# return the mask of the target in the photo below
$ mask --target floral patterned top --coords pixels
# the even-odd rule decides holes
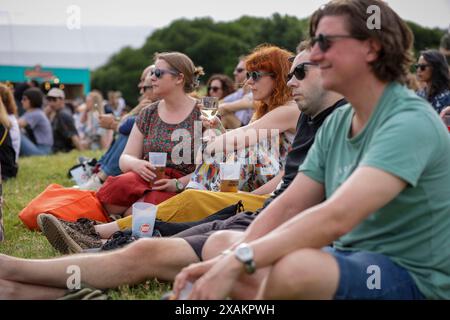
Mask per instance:
[[[144,136],[144,143],[143,150],[144,160],[148,160],[149,156],[149,152],[167,152],[167,162],[166,166],[177,170],[185,174],[189,174],[195,170],[194,157],[194,141],[198,141],[202,134],[202,123],[200,119],[200,111],[196,106],[185,120],[177,124],[170,124],[166,123],[159,117],[158,110],[158,101],[142,109],[136,120],[137,127]]]
[[[426,91],[424,89],[416,91],[416,94],[428,101],[439,114],[445,107],[450,106],[450,90],[445,90],[436,95],[431,99],[429,99],[428,100]]]

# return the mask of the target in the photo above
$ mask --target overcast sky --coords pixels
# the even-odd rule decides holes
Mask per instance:
[[[100,25],[131,26],[142,25],[154,27],[160,27],[168,25],[171,21],[181,17],[191,18],[209,16],[218,21],[226,21],[233,20],[243,15],[266,17],[276,12],[293,15],[302,18],[309,15],[322,4],[328,2],[324,0],[277,0],[273,1],[257,0],[167,0],[46,0],[33,1],[27,0],[0,0],[0,24],[66,25],[69,14],[65,11],[71,5],[77,5],[81,10],[81,25]],[[447,28],[450,23],[450,0],[386,0],[402,18],[416,22],[424,26],[433,27]]]

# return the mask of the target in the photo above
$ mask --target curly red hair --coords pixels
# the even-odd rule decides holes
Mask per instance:
[[[274,89],[268,104],[261,101],[255,101],[255,113],[254,118],[258,119],[274,109],[285,104],[287,102],[292,99],[291,90],[287,85],[287,76],[291,67],[291,63],[288,59],[293,56],[293,53],[272,45],[262,45],[255,48],[253,52],[245,58],[245,62],[247,71],[261,71],[270,72],[274,74],[273,78],[275,82]]]

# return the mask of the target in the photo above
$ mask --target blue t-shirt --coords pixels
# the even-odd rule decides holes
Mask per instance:
[[[40,145],[53,146],[53,135],[52,128],[51,124],[49,120],[42,109],[33,109],[35,110],[28,111],[22,115],[21,119],[25,120],[30,127],[36,140],[36,143]]]

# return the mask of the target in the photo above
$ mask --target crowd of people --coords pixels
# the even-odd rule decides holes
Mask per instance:
[[[310,21],[309,38],[299,44],[295,54],[273,45],[262,45],[238,59],[233,82],[228,76],[217,74],[208,79],[206,95],[219,99],[218,117],[211,119],[202,116],[202,103],[195,92],[203,71],[187,55],[177,52],[156,53],[152,64],[143,71],[139,84],[141,96],[139,104],[125,116],[113,114],[104,118],[100,97],[94,92],[89,95],[80,122],[87,127],[84,138],[65,135],[76,146],[89,142],[105,148],[112,139],[107,130],[118,130],[119,134],[100,161],[100,168],[83,188],[94,190],[105,214],[116,220],[101,224],[87,218],[71,221],[60,219],[51,212],[44,212],[37,216],[37,224],[52,246],[67,256],[47,260],[22,259],[0,254],[0,298],[57,299],[74,293],[67,288],[67,267],[75,265],[81,269],[81,283],[102,290],[155,278],[174,282],[171,298],[176,300],[185,287],[192,286],[188,299],[450,299],[450,129],[442,123],[450,112],[450,71],[444,54],[436,49],[421,52],[416,64],[418,87],[411,85],[409,70],[414,61],[412,51],[413,35],[406,23],[382,0],[333,0],[314,12]],[[50,132],[67,124],[69,114],[63,113],[64,92],[54,88],[48,92],[49,112],[42,111],[42,96],[34,89],[26,89],[21,103],[26,111],[16,126],[34,128],[35,141],[16,133],[29,153],[48,154],[56,141],[44,138],[44,130]],[[154,237],[135,239],[129,231],[132,224],[132,204],[142,201],[158,205]],[[221,164],[230,160],[240,163],[239,192],[223,192],[219,189]],[[149,160],[149,152],[165,152],[167,160],[163,179],[156,180],[156,168]],[[380,29],[367,29],[367,8],[374,3],[379,7],[382,17]],[[7,133],[10,127],[8,106],[1,106],[0,121]],[[369,285],[370,270],[375,265],[382,279]],[[17,159],[12,134],[7,143],[10,158]],[[277,145],[273,149],[270,131],[275,129]],[[176,132],[183,132],[182,141],[174,139]]]

